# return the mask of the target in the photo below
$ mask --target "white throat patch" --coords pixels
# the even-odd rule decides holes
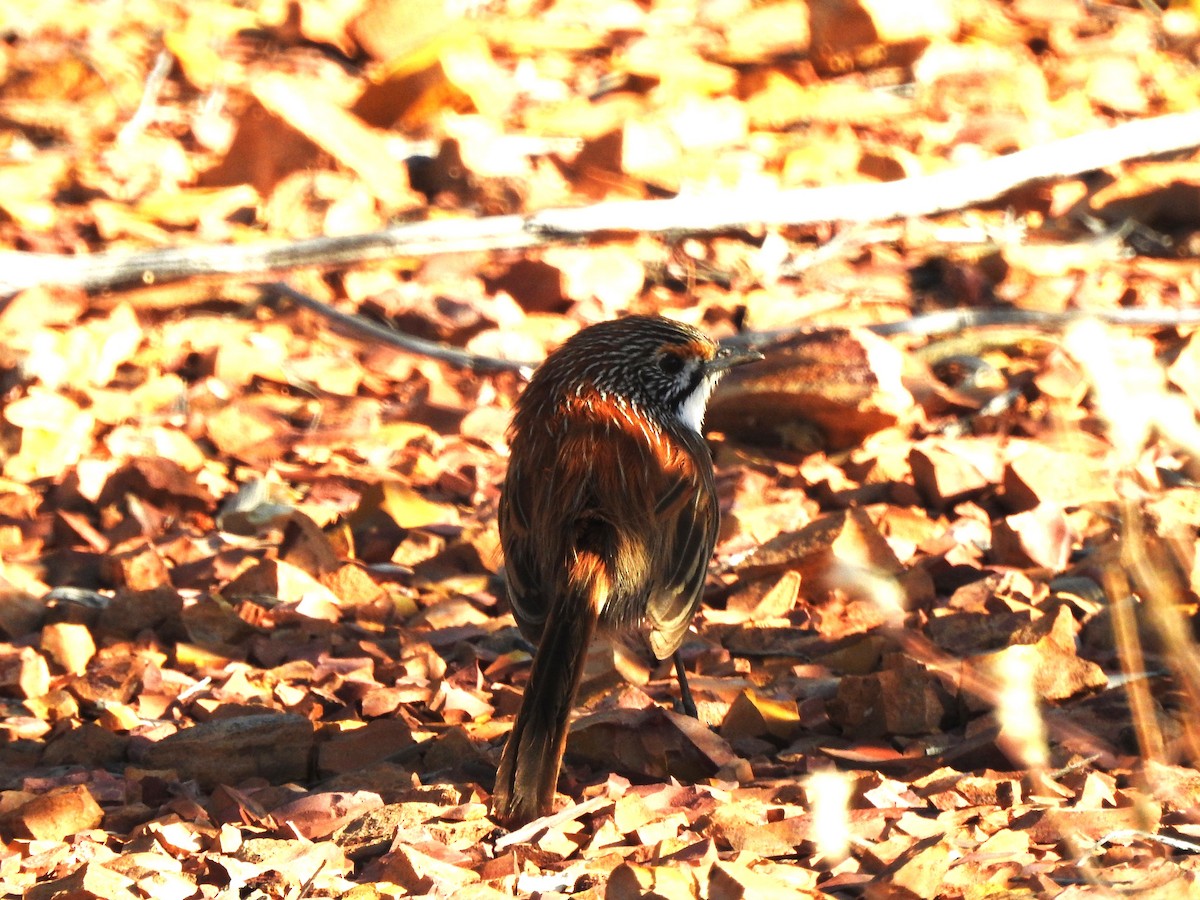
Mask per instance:
[[[695,389],[683,402],[680,406],[677,413],[678,417],[683,424],[698,434],[702,434],[703,422],[707,404],[720,376],[706,375]]]

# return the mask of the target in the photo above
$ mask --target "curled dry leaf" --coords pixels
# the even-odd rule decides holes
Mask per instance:
[[[865,437],[915,414],[915,402],[903,383],[904,357],[898,349],[866,331],[834,330],[812,333],[796,339],[762,348],[768,360],[733,371],[720,385],[709,406],[707,418],[710,427],[747,440],[790,443],[789,436],[799,434],[805,425],[812,431],[816,446],[832,450],[858,445]]]
[[[1021,567],[1038,566],[1058,573],[1065,568],[1075,543],[1075,537],[1062,509],[1054,503],[1042,503],[1032,509],[1011,515],[996,524],[992,530],[990,558],[995,564]]]

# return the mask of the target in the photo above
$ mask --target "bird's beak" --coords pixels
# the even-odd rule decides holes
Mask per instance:
[[[757,350],[748,348],[722,348],[717,353],[715,357],[708,363],[707,368],[710,373],[717,374],[723,373],[733,367],[764,359],[764,355]]]

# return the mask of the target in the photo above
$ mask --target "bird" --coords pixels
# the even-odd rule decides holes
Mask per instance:
[[[658,660],[673,656],[685,712],[696,714],[678,651],[699,603],[720,522],[711,454],[701,432],[706,405],[721,376],[731,368],[763,357],[758,351],[722,349],[701,330],[664,317],[632,315],[582,328],[544,359],[517,400],[509,433],[510,458],[497,511],[508,599],[520,631],[536,648],[521,705],[501,756],[492,797],[493,814],[502,823],[513,827],[551,813],[571,714],[591,639],[598,633],[644,642]]]

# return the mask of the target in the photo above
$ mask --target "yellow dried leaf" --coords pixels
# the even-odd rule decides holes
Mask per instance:
[[[809,3],[790,1],[757,6],[739,16],[726,27],[726,45],[721,52],[722,58],[734,63],[764,62],[779,56],[803,53],[808,50],[811,37],[809,22]]]
[[[641,292],[646,276],[644,265],[628,245],[613,243],[601,247],[585,249],[573,247],[552,248],[545,253],[544,262],[560,270],[563,277],[562,289],[565,296],[578,301],[597,300],[605,307],[613,310],[626,308]]]
[[[204,14],[192,16],[184,20],[181,28],[167,30],[163,35],[164,45],[177,61],[184,76],[197,90],[207,92],[223,84],[240,80],[240,67],[233,58],[220,52],[226,41],[239,33],[259,27],[258,12],[254,5],[243,7],[233,4],[214,4],[205,8]]]
[[[496,66],[487,43],[480,35],[468,30],[455,30],[393,61],[388,67],[362,95],[352,110],[366,121],[381,126],[395,126],[405,132],[419,132],[427,128],[444,110],[463,113],[474,111],[497,115],[508,105],[509,92],[504,88],[509,77]]]
[[[98,720],[99,724],[111,731],[131,731],[143,725],[143,720],[134,709],[126,704],[114,701],[110,701],[105,703]]]
[[[20,451],[4,462],[4,476],[20,482],[29,482],[38,478],[59,476],[63,470],[79,461],[91,446],[95,418],[68,398],[35,388],[27,396],[9,404],[4,412],[5,418],[13,425],[21,429]]]
[[[15,195],[6,195],[0,189],[0,208],[12,218],[15,224],[22,228],[37,231],[47,231],[53,227],[59,216],[58,205],[50,201],[25,198]]]
[[[761,696],[750,690],[743,690],[733,702],[720,727],[721,736],[732,739],[747,736],[758,737],[771,736],[790,741],[799,730],[799,715],[796,701],[778,701]]]
[[[390,481],[380,486],[382,493],[378,507],[385,512],[402,528],[418,528],[436,524],[457,521],[458,513],[454,506],[429,501],[412,488],[398,481]]]
[[[677,105],[665,111],[665,119],[682,148],[689,151],[711,150],[718,147],[735,145],[745,140],[749,130],[749,121],[744,105],[739,101],[731,97],[704,99],[689,97]],[[719,161],[710,160],[715,164]]]
[[[388,207],[401,210],[423,205],[423,200],[409,188],[406,168],[399,164],[391,151],[389,135],[366,124],[356,116],[324,98],[313,96],[311,88],[283,75],[273,75],[257,80],[252,87],[254,95],[266,109],[327,152],[343,165],[361,177],[378,199]]]
[[[78,702],[73,695],[63,689],[53,689],[42,695],[25,698],[24,703],[25,707],[36,717],[47,722],[60,722],[68,720],[79,715],[80,710]]]
[[[143,332],[129,304],[121,303],[105,319],[97,319],[63,332],[37,330],[27,335],[17,334],[11,344],[28,352],[24,365],[28,372],[49,388],[67,384],[77,388],[85,385],[102,386],[111,382],[120,366],[131,359],[142,343]]]
[[[58,622],[49,624],[43,628],[41,638],[41,649],[63,670],[70,674],[79,674],[85,671],[88,662],[96,654],[96,647],[88,627],[82,623]]]
[[[731,67],[708,61],[693,50],[677,48],[677,37],[673,35],[656,38],[648,36],[630,45],[616,64],[631,74],[660,80],[660,84],[654,94],[661,99],[685,96],[714,96],[727,95],[735,89],[737,72]]]
[[[139,215],[171,226],[189,226],[208,220],[222,219],[242,208],[255,208],[260,201],[257,192],[248,185],[243,184],[227,187],[174,189],[160,191],[144,198],[138,202],[136,209]]]

